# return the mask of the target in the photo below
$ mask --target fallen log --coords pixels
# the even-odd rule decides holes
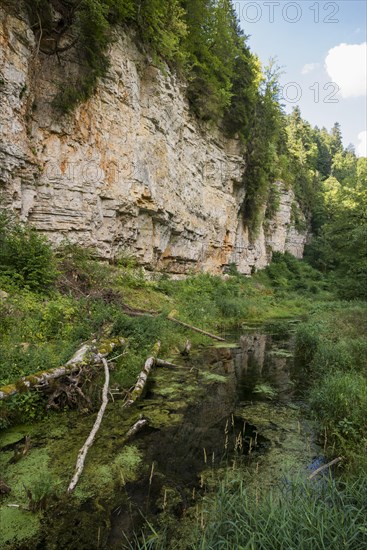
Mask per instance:
[[[154,346],[152,351],[152,355],[146,361],[142,370],[139,375],[136,383],[130,395],[130,398],[124,403],[124,407],[128,407],[132,405],[142,394],[146,385],[150,372],[156,361],[156,358],[160,348],[160,342],[158,341]]]
[[[83,344],[81,347],[65,365],[50,370],[40,371],[30,376],[23,377],[15,383],[0,388],[0,401],[27,389],[30,389],[34,386],[56,379],[66,374],[69,374],[77,370],[85,361],[87,354],[91,349],[91,345]]]
[[[166,318],[171,321],[184,327],[204,335],[216,340],[225,342],[224,341],[226,340],[224,338],[217,336],[189,324],[181,321],[177,319],[169,314]]]
[[[106,358],[99,354],[99,360],[103,363],[105,374],[105,380],[102,393],[102,403],[91,431],[87,439],[82,447],[79,451],[74,474],[66,492],[69,494],[74,490],[78,482],[84,468],[85,459],[89,449],[93,443],[96,435],[100,427],[102,420],[108,401],[109,379],[109,370]]]
[[[310,480],[314,478],[317,475],[326,469],[342,461],[344,459],[341,457],[337,457],[328,463],[321,466],[314,471],[308,478]]]
[[[62,366],[47,370],[38,372],[21,378],[14,383],[6,386],[0,387],[0,401],[8,398],[18,393],[37,387],[41,387],[49,383],[50,381],[75,372],[90,361],[91,363],[96,364],[100,361],[97,354],[93,353],[93,349],[100,347],[100,351],[109,353],[117,345],[124,345],[125,341],[119,338],[105,341],[97,345],[95,341],[89,343],[85,343],[78,349],[70,360]]]

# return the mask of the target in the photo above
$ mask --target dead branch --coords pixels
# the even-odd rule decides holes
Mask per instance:
[[[144,316],[148,316],[152,317],[156,316],[160,313],[159,312],[152,310],[145,310],[138,308],[134,308],[125,303],[121,303],[121,305],[126,315],[134,317]]]
[[[155,364],[156,358],[160,348],[160,342],[158,341],[153,348],[152,355],[146,361],[142,370],[139,375],[136,383],[130,395],[130,398],[124,403],[124,407],[128,407],[132,405],[142,394],[144,390],[151,370]]]
[[[86,364],[89,354],[91,355],[90,363],[95,364],[100,363],[99,354],[93,354],[93,349],[98,347],[95,340],[91,343],[84,343],[81,347],[65,365],[48,370],[38,372],[32,375],[23,377],[16,382],[0,388],[0,401],[8,398],[20,392],[34,388],[42,388],[48,385],[50,381],[57,379],[63,376],[72,374],[78,371],[80,367]],[[115,347],[116,343],[112,341],[106,344],[109,353]],[[121,338],[117,341],[121,346],[125,345],[125,341]]]
[[[308,478],[310,480],[314,478],[317,475],[326,469],[331,467],[331,466],[336,464],[342,461],[344,459],[341,457],[337,457],[328,463],[321,466],[314,471]]]
[[[102,393],[102,403],[93,427],[86,441],[78,454],[75,471],[66,493],[70,494],[74,490],[78,482],[84,468],[85,459],[89,449],[93,443],[96,435],[100,427],[104,413],[108,403],[109,377],[109,370],[106,358],[100,354],[99,357],[103,364],[105,373],[105,380]]]
[[[25,442],[21,444],[16,446],[13,457],[9,460],[9,464],[14,464],[16,463],[27,454],[30,448],[31,444],[31,440],[29,436],[25,436],[24,441]]]
[[[130,428],[126,434],[125,439],[126,440],[127,440],[138,433],[142,428],[148,424],[148,420],[144,418],[141,418]]]
[[[46,384],[50,381],[74,372],[79,369],[80,365],[84,363],[88,353],[91,349],[92,345],[84,343],[81,347],[65,365],[44,371],[41,371],[29,376],[23,377],[15,383],[0,388],[0,400],[4,400],[11,396],[16,394],[25,389],[30,389],[35,386]]]
[[[225,342],[225,339],[216,335],[214,335],[201,329],[200,329],[189,324],[181,321],[175,318],[168,314],[167,319],[175,323],[190,329],[194,331],[202,334],[216,340]]]

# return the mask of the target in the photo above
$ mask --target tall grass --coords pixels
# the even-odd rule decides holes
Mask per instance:
[[[367,546],[367,476],[362,476],[349,483],[336,482],[331,479],[315,482],[290,482],[263,492],[249,491],[242,481],[223,482],[214,498],[204,500],[203,509],[198,513],[197,526],[184,542],[178,543],[162,538],[155,532],[131,543],[128,547],[138,549],[168,549],[173,548],[205,550],[339,550],[343,548],[351,550],[364,550]]]
[[[319,431],[324,434],[326,445],[331,453],[344,455],[355,468],[366,463],[367,429],[367,319],[367,306],[362,303],[345,303],[336,304],[331,308],[319,308],[308,321],[300,324],[297,331],[296,340],[297,355],[305,364],[313,381],[309,397],[311,411],[317,423]]]
[[[357,550],[367,547],[367,477],[354,481],[351,485],[345,484],[339,488],[335,482],[330,481],[325,485],[321,484],[317,486],[304,483],[294,483],[286,486],[282,489],[274,489],[257,498],[247,492],[242,483],[234,489],[222,486],[216,498],[214,507],[207,516],[207,523],[203,531],[198,533],[198,539],[194,547],[200,549],[220,549],[241,548],[251,550],[279,550],[283,549],[312,550],[320,549],[335,550],[346,548]]]

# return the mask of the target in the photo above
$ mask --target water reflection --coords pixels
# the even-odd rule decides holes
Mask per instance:
[[[232,350],[234,367],[237,381],[237,394],[240,401],[260,401],[268,398],[269,396],[256,392],[256,388],[260,385],[266,385],[276,390],[276,399],[281,402],[286,402],[299,397],[303,374],[297,368],[293,354],[293,342],[291,337],[279,341],[270,334],[258,332],[252,332],[240,337],[238,349]]]

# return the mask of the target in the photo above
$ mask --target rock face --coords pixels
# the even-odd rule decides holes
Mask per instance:
[[[145,268],[180,273],[196,270],[219,272],[228,264],[235,263],[243,274],[264,266],[269,262],[272,250],[289,251],[298,257],[302,256],[305,237],[294,228],[291,222],[291,207],[294,200],[293,192],[278,182],[281,198],[278,213],[261,230],[255,242],[251,244],[241,214],[241,204],[247,191],[241,180],[245,169],[239,141],[224,138],[219,132],[198,123],[190,113],[183,84],[171,73],[158,68],[139,51],[130,35],[125,35],[113,44],[110,52],[111,66],[107,77],[101,82],[94,97],[66,117],[56,117],[51,101],[67,70],[72,71],[76,63],[72,58],[62,60],[63,66],[52,56],[36,55],[37,45],[26,17],[12,14],[0,7],[0,185],[8,206],[58,244],[64,239],[97,248],[101,256],[109,258],[119,254],[134,255]]]

